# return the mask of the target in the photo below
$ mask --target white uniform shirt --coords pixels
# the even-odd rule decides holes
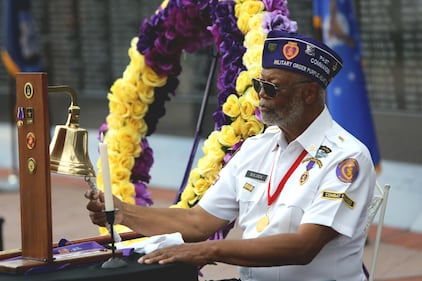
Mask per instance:
[[[239,226],[243,229],[243,239],[254,238],[282,233],[295,233],[301,223],[311,223],[332,227],[341,235],[327,244],[310,264],[304,265],[264,267],[239,267],[241,280],[272,281],[278,280],[293,281],[326,281],[330,280],[343,281],[360,281],[366,279],[362,270],[363,249],[365,240],[364,227],[366,222],[368,205],[372,197],[376,177],[370,154],[365,146],[336,123],[326,108],[303,134],[287,145],[281,129],[269,126],[263,134],[247,139],[231,161],[222,169],[218,180],[205,194],[199,203],[202,208],[214,216],[231,221],[238,219]],[[278,162],[275,166],[273,174],[274,182],[271,186],[272,195],[280,181],[304,149],[308,152],[304,159],[291,175],[278,198],[268,208],[267,197],[268,182],[276,154],[280,153]],[[256,230],[257,221],[264,216],[268,209],[269,224],[261,233]]]

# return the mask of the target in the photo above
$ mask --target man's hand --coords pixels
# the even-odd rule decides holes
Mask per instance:
[[[171,246],[159,249],[151,253],[145,255],[138,259],[139,263],[151,264],[156,263],[163,264],[177,262],[185,263],[190,264],[197,266],[202,266],[208,264],[213,263],[210,253],[212,252],[212,246],[207,242],[199,242],[195,243],[186,243],[184,244]]]
[[[107,221],[105,211],[104,196],[103,192],[98,192],[88,191],[85,193],[85,197],[90,200],[86,206],[87,210],[88,208],[90,218],[93,223],[100,226],[106,226]],[[113,196],[114,205],[116,208],[115,220],[115,224],[119,224],[121,222],[122,218],[121,214],[119,214],[119,209],[121,208],[122,202]]]

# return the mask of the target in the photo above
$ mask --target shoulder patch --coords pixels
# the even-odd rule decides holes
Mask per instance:
[[[353,158],[348,158],[346,159],[345,159],[337,165],[336,172],[337,178],[341,181],[345,183],[353,183],[358,176],[359,172],[359,165],[357,160]]]

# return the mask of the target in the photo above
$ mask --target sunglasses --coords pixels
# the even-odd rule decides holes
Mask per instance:
[[[293,83],[288,86],[283,86],[283,87],[275,85],[275,84],[256,78],[252,78],[252,83],[253,87],[257,93],[260,93],[261,89],[263,88],[266,95],[272,98],[276,97],[277,93],[277,91],[282,91],[304,83],[311,83],[314,81],[306,80],[295,82]]]

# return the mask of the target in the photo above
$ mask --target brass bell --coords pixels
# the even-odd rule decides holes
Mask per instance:
[[[71,98],[71,104],[68,110],[68,118],[65,125],[57,125],[50,145],[50,170],[56,173],[75,176],[82,176],[95,177],[95,172],[88,153],[88,133],[86,129],[79,128],[79,120],[80,108],[77,103],[77,98],[76,94],[72,88],[65,86],[49,86],[48,89],[49,93],[65,92],[69,94]]]

